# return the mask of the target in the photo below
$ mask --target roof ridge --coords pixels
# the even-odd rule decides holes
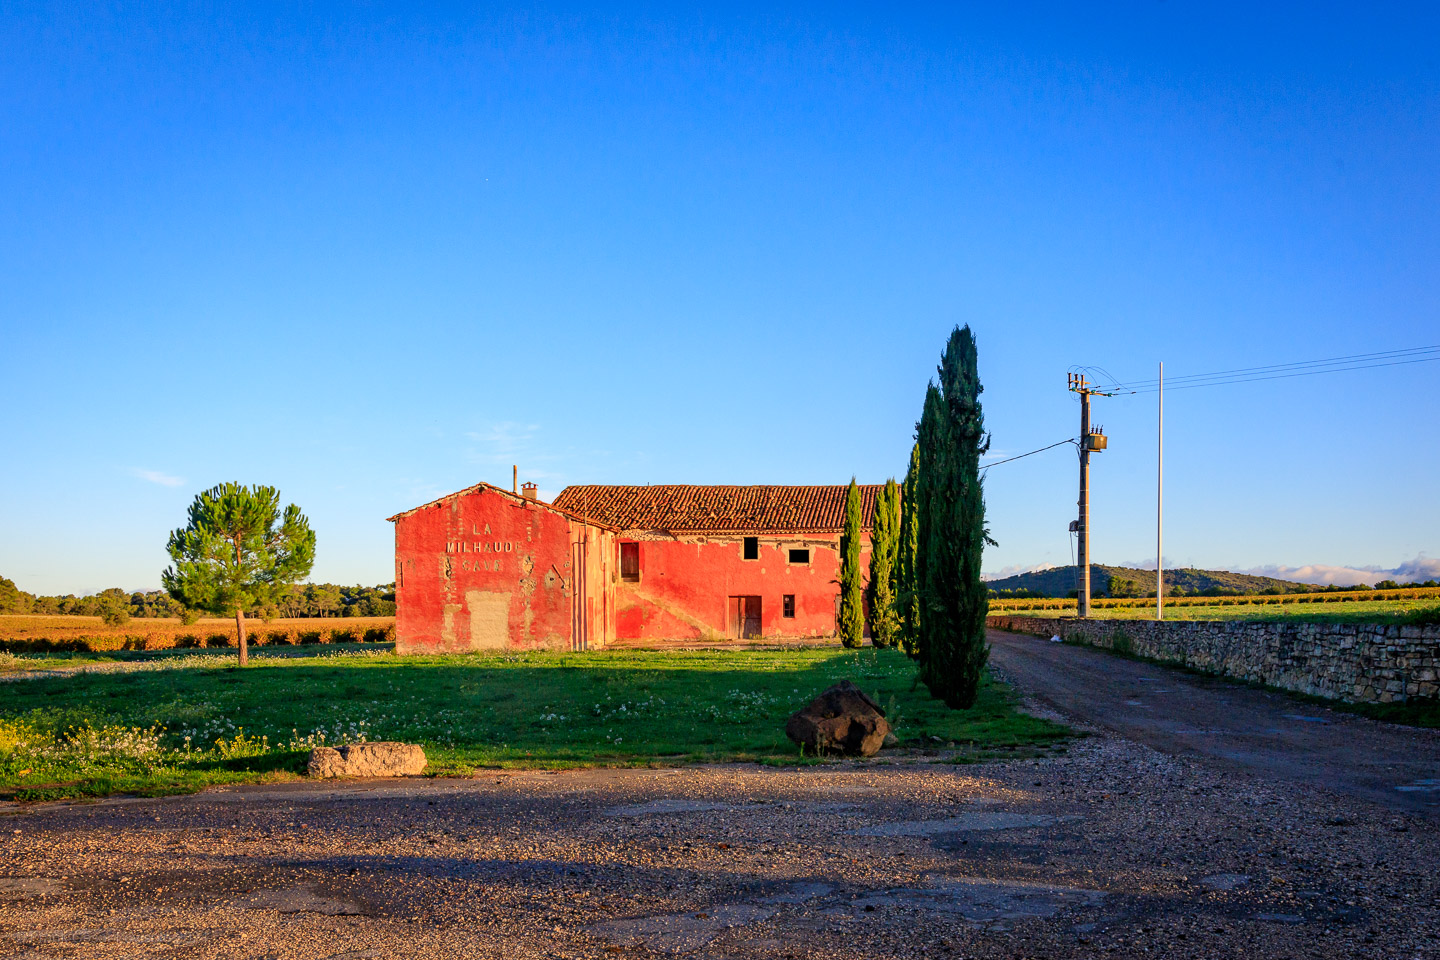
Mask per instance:
[[[563,508],[576,510],[619,529],[662,529],[674,532],[839,532],[843,526],[845,484],[583,484],[566,486],[553,501]],[[856,484],[862,495],[863,526],[870,528],[875,500],[884,484]]]

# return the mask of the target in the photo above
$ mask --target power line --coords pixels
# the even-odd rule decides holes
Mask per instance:
[[[1417,355],[1435,354],[1440,351],[1440,345],[1436,345],[1370,353],[1237,369],[1212,373],[1191,375],[1167,378],[1171,383],[1216,377],[1226,377],[1247,374],[1259,374],[1305,368],[1394,359]],[[1123,385],[1137,388],[1157,384],[1158,379],[1131,381]]]
[[[1440,345],[1304,361],[1236,369],[1211,373],[1166,378],[1169,389],[1181,389],[1288,378],[1436,361],[1440,359]],[[1158,380],[1144,380],[1121,383],[1101,369],[1113,385],[1108,392],[1136,394],[1155,392],[1158,388]]]
[[[1161,378],[1123,383],[1101,367],[1072,366],[1067,377],[1068,390],[1080,395],[1081,431],[1077,448],[1080,458],[1079,499],[1079,518],[1070,525],[1078,544],[1077,569],[1077,615],[1083,619],[1090,614],[1090,584],[1089,459],[1091,452],[1105,449],[1103,433],[1091,431],[1090,410],[1092,396],[1112,396],[1159,392],[1163,400],[1163,364],[1160,369]],[[1440,361],[1440,344],[1305,361],[1301,361],[1168,378],[1171,390],[1180,390]],[[1163,617],[1163,554],[1161,537],[1163,460],[1157,460],[1157,618]],[[1108,382],[1104,387],[1092,382],[1087,374]],[[1163,408],[1158,419],[1163,431]],[[1163,432],[1159,438],[1163,451]]]
[[[1299,377],[1401,365],[1440,361],[1440,355],[1412,359],[1305,370],[1294,372],[1211,380],[1173,385],[1167,383],[1166,390],[1180,390],[1193,388]],[[1146,387],[1132,391],[1137,394],[1154,393],[1157,387]]]
[[[1284,371],[1290,369],[1315,367],[1402,358],[1410,356],[1440,353],[1440,345],[1427,346],[1305,361],[1277,364],[1204,374],[1191,375],[1167,378],[1173,383],[1206,378],[1256,373],[1255,374]],[[1158,380],[1131,381],[1128,385],[1134,387],[1154,385]]]
[[[1025,458],[1067,443],[1075,443],[1074,439],[1066,439],[1026,453],[979,466],[982,471],[994,466]]]

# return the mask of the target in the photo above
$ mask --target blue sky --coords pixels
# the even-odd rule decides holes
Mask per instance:
[[[1440,344],[1440,60],[1435,9],[1156,3],[905,12],[816,5],[779,16],[747,8],[495,9],[398,4],[217,7],[4,4],[0,28],[0,396],[9,414],[0,467],[0,575],[44,593],[158,586],[166,538],[197,491],[224,480],[273,484],[309,514],[320,538],[314,580],[375,583],[391,579],[391,514],[481,479],[508,485],[512,462],[549,497],[572,482],[827,483],[902,474],[925,385],[953,324],[976,330],[994,455],[1023,452],[1075,434],[1079,413],[1064,378],[1071,364],[1101,365],[1123,380],[1192,373]],[[1310,567],[1313,578],[1355,576],[1327,568],[1440,571],[1439,363],[1172,393],[1167,399],[1167,563],[1245,569]],[[1095,559],[1154,563],[1154,397],[1097,400],[1112,446],[1094,468]],[[990,472],[991,571],[1068,562],[1075,456],[1062,448]]]

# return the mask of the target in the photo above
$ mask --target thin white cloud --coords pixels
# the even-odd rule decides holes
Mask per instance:
[[[445,485],[421,478],[403,477],[398,480],[396,486],[403,491],[403,501],[409,505],[427,503],[445,496],[454,491]]]
[[[1414,559],[1402,563],[1392,571],[1392,579],[1402,582],[1422,581],[1434,579],[1440,582],[1440,558],[1431,558],[1421,554]]]
[[[1320,564],[1309,564],[1298,566],[1271,564],[1247,568],[1223,567],[1207,568],[1310,584],[1348,586],[1391,580],[1401,583],[1440,580],[1440,558],[1432,558],[1422,554],[1391,568],[1372,565],[1354,567]],[[1033,565],[1020,565],[1008,566],[994,573],[982,573],[982,580],[989,581],[1052,568],[1055,564],[1041,563]],[[1146,570],[1155,569],[1155,562],[1153,558],[1142,561],[1124,561],[1120,566]],[[1166,569],[1174,569],[1183,565],[1171,559],[1166,560]]]
[[[1041,563],[1030,565],[1014,565],[1005,567],[998,571],[986,573],[982,572],[981,577],[983,581],[997,580],[1026,573],[1035,572],[1056,568],[1057,564],[1047,563]]]
[[[1154,558],[1149,558],[1141,561],[1123,560],[1117,566],[1134,569],[1147,570],[1154,570],[1156,566],[1156,562]],[[1188,565],[1178,561],[1173,558],[1168,558],[1165,562],[1166,569],[1177,569]]]
[[[1374,566],[1351,567],[1321,564],[1310,564],[1302,566],[1269,565],[1236,571],[1242,573],[1300,582],[1326,585],[1351,586],[1363,583],[1373,585],[1382,580],[1393,580],[1401,583],[1440,580],[1440,560],[1422,554],[1393,568]]]
[[[130,470],[133,476],[151,483],[168,487],[179,487],[185,484],[185,479],[158,471],[136,468]]]
[[[540,428],[538,424],[526,424],[510,421],[494,423],[484,430],[467,432],[466,437],[478,445],[467,451],[471,459],[477,462],[490,463],[509,462],[529,454],[533,447],[533,442]]]
[[[518,466],[520,481],[536,482],[556,491],[567,484],[568,472],[554,468],[568,459],[551,452],[538,441],[541,425],[508,421],[491,424],[483,430],[469,431],[465,435],[469,443],[463,454],[468,460],[491,469],[512,465]],[[502,478],[491,472],[497,483],[509,487],[510,471],[503,471]]]

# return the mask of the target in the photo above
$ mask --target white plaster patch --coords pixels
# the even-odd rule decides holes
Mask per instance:
[[[469,614],[470,638],[469,643],[470,649],[503,649],[508,645],[509,627],[510,594],[506,592],[493,592],[469,589],[464,595]]]

